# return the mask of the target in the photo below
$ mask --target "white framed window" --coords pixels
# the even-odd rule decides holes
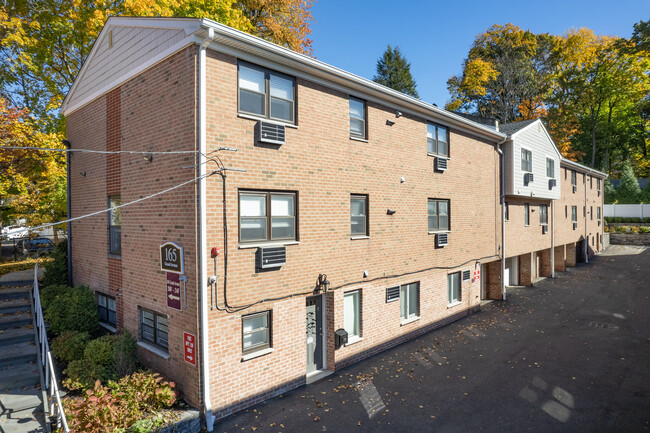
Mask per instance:
[[[524,171],[528,172],[532,172],[532,151],[522,148],[521,151],[521,170]]]
[[[348,334],[348,340],[357,339],[361,337],[361,294],[360,290],[355,290],[344,294],[344,328]]]
[[[571,219],[573,223],[577,223],[577,206],[572,206],[571,209]]]
[[[575,170],[571,170],[571,185],[575,187],[577,186],[577,179],[576,172]]]
[[[100,322],[102,322],[115,327],[117,326],[116,319],[116,300],[114,297],[108,296],[100,292],[96,292],[96,296],[98,311],[100,318]]]
[[[350,132],[350,136],[355,138],[366,139],[367,131],[367,118],[366,101],[350,96],[349,101]]]
[[[601,217],[601,208],[599,205],[597,208],[597,219],[600,223]]]
[[[351,197],[350,209],[351,213],[351,236],[369,236],[368,211],[368,196],[364,195],[352,194]]]
[[[270,331],[271,327],[271,311],[266,311],[242,316],[242,354],[248,354],[270,348],[271,346],[271,335]]]
[[[540,205],[539,212],[540,210],[540,224],[543,225],[548,225],[548,205]]]
[[[552,178],[554,178],[554,160],[550,158],[546,158],[546,167],[547,177]]]
[[[447,127],[429,123],[427,125],[427,153],[447,157],[449,156],[449,132]]]
[[[295,124],[295,78],[250,64],[238,63],[238,97],[238,111],[242,113]]]
[[[296,193],[288,192],[253,191],[240,191],[239,200],[239,218],[240,222],[239,233],[240,243],[253,242],[296,240]]]
[[[599,178],[597,178],[597,190],[599,194],[601,191],[601,179]]]
[[[524,220],[525,226],[529,226],[530,224],[530,208],[529,204],[525,204],[524,207]]]
[[[141,340],[166,351],[168,351],[168,320],[167,316],[153,311],[140,308],[140,336]]]
[[[450,230],[449,217],[449,200],[432,199],[428,199],[428,232],[441,231],[446,231]]]
[[[403,322],[418,317],[419,313],[419,282],[402,285],[400,288],[400,317]]]
[[[448,304],[455,304],[461,301],[461,272],[456,272],[454,273],[448,274]]]

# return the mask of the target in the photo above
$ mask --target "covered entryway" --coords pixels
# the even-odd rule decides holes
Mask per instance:
[[[505,264],[505,270],[504,281],[506,286],[513,286],[519,284],[519,277],[518,279],[519,273],[519,264],[518,257],[512,257],[506,259]]]
[[[323,321],[324,323],[323,304],[324,296],[320,295],[318,296],[308,297],[306,303],[306,360],[307,366],[306,373],[308,374],[316,372],[324,368],[325,350]]]

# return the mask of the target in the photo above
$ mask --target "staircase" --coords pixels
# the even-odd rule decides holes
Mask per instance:
[[[38,362],[38,350],[33,315],[33,308],[30,296],[33,283],[29,281],[0,282],[0,433],[50,432],[49,426],[45,421],[43,400],[44,395],[41,389],[42,380]]]

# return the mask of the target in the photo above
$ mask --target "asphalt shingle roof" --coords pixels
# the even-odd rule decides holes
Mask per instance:
[[[511,135],[538,120],[539,119],[533,119],[529,120],[521,121],[499,125],[499,131],[508,135]]]

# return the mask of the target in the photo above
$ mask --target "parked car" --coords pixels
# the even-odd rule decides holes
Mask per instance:
[[[28,230],[27,228],[15,225],[10,226],[2,228],[2,238],[6,237],[8,239],[18,239],[24,237],[28,235]]]
[[[35,238],[33,239],[24,239],[19,242],[16,247],[18,253],[24,256],[30,256],[41,257],[46,255],[55,248],[55,244],[50,240],[46,238]]]

